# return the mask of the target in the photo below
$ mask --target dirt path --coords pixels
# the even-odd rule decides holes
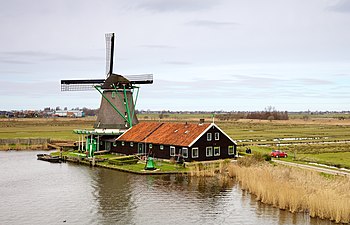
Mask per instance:
[[[289,162],[284,161],[280,160],[272,160],[272,161],[280,164],[285,165],[302,168],[312,170],[329,174],[335,175],[350,176],[350,173],[345,171],[329,169],[328,168],[324,168],[308,165],[301,164]]]

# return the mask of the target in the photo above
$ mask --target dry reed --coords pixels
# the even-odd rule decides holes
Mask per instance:
[[[350,177],[326,176],[322,175],[316,172],[282,166],[274,166],[270,164],[261,162],[254,165],[245,165],[245,163],[231,164],[228,167],[228,173],[230,177],[235,177],[241,183],[242,188],[257,196],[257,200],[291,212],[306,212],[312,217],[318,217],[324,219],[329,219],[338,223],[350,223]]]

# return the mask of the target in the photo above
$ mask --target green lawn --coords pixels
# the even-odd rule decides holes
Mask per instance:
[[[233,140],[244,140],[238,142],[240,152],[245,152],[245,146],[249,146],[253,152],[268,153],[277,148],[287,152],[289,156],[287,160],[291,160],[295,151],[298,157],[303,157],[316,162],[325,162],[329,164],[344,166],[349,167],[349,159],[348,155],[350,151],[349,147],[350,143],[336,143],[335,141],[341,141],[350,140],[350,125],[314,124],[294,124],[293,121],[282,123],[274,121],[270,122],[265,122],[249,120],[241,121],[226,121],[224,122],[216,120],[216,124],[230,136]],[[42,118],[38,119],[0,119],[0,139],[17,138],[49,138],[55,140],[78,140],[78,135],[73,133],[73,129],[93,129],[93,125],[95,118],[79,118],[73,119],[63,118],[45,119]],[[195,123],[201,118],[205,118],[206,122],[211,122],[211,114],[172,114],[160,121],[165,121],[180,122],[187,121]],[[159,121],[159,115],[155,114],[147,115],[143,114],[138,117],[150,121]],[[306,143],[311,142],[324,142],[335,142],[331,144],[282,145],[285,143],[302,142]],[[273,140],[278,138],[314,138],[309,140],[280,140],[280,146],[277,146],[278,142]],[[254,144],[273,144],[269,147],[258,146]],[[331,153],[330,155],[325,153]]]
[[[93,129],[93,120],[89,120],[84,118],[80,119],[71,119],[63,118],[49,119],[40,118],[36,119],[12,119],[4,120],[4,119],[0,121],[0,139],[26,138],[48,138],[56,140],[78,140],[78,135],[74,134],[73,131],[75,129]]]
[[[104,162],[98,162],[97,165],[101,165],[107,168],[117,169],[122,170],[136,172],[144,172],[145,163],[141,161],[135,164],[131,164],[119,165],[111,164],[107,161],[102,161]],[[187,168],[185,168],[176,164],[170,163],[166,161],[159,160],[155,160],[155,167],[157,168],[159,172],[187,172],[190,170]],[[95,157],[98,159],[104,159],[119,160],[117,159],[124,160],[122,159],[133,157],[131,156],[118,156],[114,154],[106,154],[104,155],[96,155]],[[64,151],[61,156],[65,156],[77,158],[82,157],[78,155],[84,155],[76,151]],[[58,151],[56,152],[51,153],[51,155],[56,156],[58,156],[62,153]]]
[[[310,162],[314,162],[322,164],[324,164],[332,166],[348,168],[350,169],[350,152],[338,152],[336,153],[329,153],[309,154],[297,154],[297,159]]]

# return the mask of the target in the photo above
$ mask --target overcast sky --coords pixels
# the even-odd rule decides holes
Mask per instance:
[[[54,0],[50,1],[44,0],[0,0],[0,75],[1,89],[0,110],[25,109],[41,109],[45,107],[82,107],[99,108],[101,95],[96,91],[86,92],[60,92],[60,79],[105,79],[105,33],[116,32],[116,58],[114,72],[122,75],[154,73],[154,84],[141,86],[137,108],[147,110],[262,110],[269,105],[279,110],[297,111],[302,110],[350,110],[350,0],[145,0]]]

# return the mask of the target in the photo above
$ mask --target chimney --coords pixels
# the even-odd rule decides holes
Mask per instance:
[[[200,119],[199,124],[199,125],[203,125],[205,121],[205,119],[204,118]]]

